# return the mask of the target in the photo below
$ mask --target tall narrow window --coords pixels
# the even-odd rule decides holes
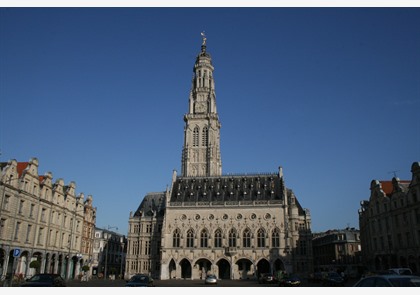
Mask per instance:
[[[202,230],[200,237],[200,247],[205,248],[209,247],[208,246],[208,234],[207,230],[203,229],[205,230]]]
[[[38,239],[37,243],[39,244],[43,244],[43,234],[44,228],[39,228]]]
[[[16,224],[15,231],[14,240],[18,240],[20,228],[21,222],[17,222]]]
[[[19,214],[23,214],[24,202],[26,201],[22,200],[21,199],[19,206],[18,214],[19,212]]]
[[[33,218],[33,216],[35,205],[33,204],[31,204],[29,217],[32,218]]]
[[[32,225],[29,224],[27,227],[26,240],[24,241],[28,242],[30,241],[30,237]]]
[[[191,229],[190,228],[187,232],[187,247],[190,248],[194,247],[194,231]]]
[[[145,245],[144,254],[146,255],[150,255],[151,243],[150,241],[146,241]]]
[[[244,230],[243,235],[243,247],[245,248],[247,248],[251,247],[251,233],[249,229],[248,228]]]
[[[257,247],[265,247],[265,230],[261,228],[258,230],[257,237]]]
[[[179,229],[176,229],[173,234],[173,247],[178,248],[180,247],[180,234]]]
[[[41,213],[41,222],[46,222],[46,209],[44,208],[42,208]]]
[[[208,146],[208,128],[206,127],[204,127],[202,131],[202,146]]]
[[[229,247],[236,247],[236,231],[235,229],[231,229],[229,232]]]
[[[221,229],[217,229],[214,234],[214,246],[215,248],[219,248],[222,247],[222,234]]]
[[[272,231],[272,247],[280,247],[280,245],[279,230],[280,229],[276,228]]]
[[[3,238],[3,235],[5,231],[6,224],[6,220],[5,218],[1,218],[0,221],[0,238]]]
[[[199,128],[196,126],[193,131],[193,147],[197,147],[199,144]]]
[[[10,196],[8,195],[6,195],[4,199],[3,206],[3,208],[1,209],[8,210],[9,208]]]

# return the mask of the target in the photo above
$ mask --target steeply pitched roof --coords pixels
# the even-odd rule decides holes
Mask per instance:
[[[165,192],[159,192],[157,193],[148,193],[143,199],[141,203],[138,208],[134,214],[134,216],[153,216],[153,214],[162,215],[164,214],[165,204]]]
[[[171,202],[214,202],[237,201],[272,200],[284,200],[283,187],[281,179],[278,174],[262,174],[260,175],[229,175],[217,177],[178,177],[172,187]]]
[[[383,191],[388,197],[391,196],[394,191],[394,188],[393,181],[380,181],[381,185]],[[403,186],[407,188],[410,183],[410,181],[406,180],[401,180],[397,181]]]
[[[22,176],[23,171],[26,169],[29,164],[29,162],[18,162],[17,165],[17,170],[19,177]]]

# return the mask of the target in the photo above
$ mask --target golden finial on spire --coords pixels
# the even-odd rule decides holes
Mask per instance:
[[[205,46],[206,44],[206,39],[207,39],[205,35],[205,34],[204,30],[202,33],[201,31],[201,35],[203,40],[202,45]]]

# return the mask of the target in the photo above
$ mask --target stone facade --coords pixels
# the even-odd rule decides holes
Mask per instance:
[[[184,141],[182,165],[182,174],[186,176],[210,176],[221,175],[222,169],[220,150],[220,129],[221,125],[219,121],[216,105],[215,86],[213,76],[214,69],[212,65],[211,57],[206,51],[206,45],[203,43],[201,51],[197,57],[193,70],[193,74],[192,85],[189,98],[189,111],[184,117],[185,124],[184,135]]]
[[[420,273],[420,162],[414,162],[411,167],[412,180],[401,180],[395,176],[391,181],[384,181],[372,180],[370,187],[371,192],[369,200],[361,201],[361,207],[359,210],[359,220],[363,258],[363,262],[369,271],[378,271],[385,270],[389,268],[410,267],[414,273]]]
[[[89,263],[92,254],[93,238],[93,230],[96,219],[96,209],[92,205],[92,197],[88,196],[86,201],[83,194],[76,195],[76,186],[74,182],[65,185],[63,179],[57,179],[54,183],[51,171],[43,175],[38,174],[38,160],[34,158],[27,162],[19,162],[12,160],[6,163],[1,163],[0,207],[1,211],[0,224],[0,275],[11,278],[12,273],[23,278],[33,275],[36,270],[29,267],[32,261],[38,260],[40,264],[39,273],[59,273],[65,278],[75,278],[81,271],[81,266]],[[15,259],[13,255],[13,249],[20,249],[20,253]]]
[[[220,150],[220,127],[215,98],[215,84],[211,57],[206,48],[206,40],[204,36],[200,52],[197,56],[193,70],[193,79],[189,99],[189,110],[185,116],[184,143],[181,164],[181,176],[173,171],[171,185],[163,192],[147,194],[136,211],[130,213],[128,239],[128,247],[125,277],[129,278],[136,273],[148,273],[158,279],[203,279],[206,275],[211,273],[222,279],[254,279],[263,273],[270,272],[275,273],[281,270],[306,275],[313,271],[311,235],[311,219],[309,210],[302,208],[292,190],[287,188],[284,180],[282,168],[273,173],[223,175],[222,170]]]
[[[126,251],[127,240],[125,236],[108,229],[95,228],[95,235],[91,267],[92,265],[92,275],[98,278],[115,279],[123,276],[125,267]]]
[[[359,276],[362,269],[361,252],[360,231],[354,228],[344,228],[346,229],[334,230],[329,230],[325,232],[313,234],[313,238],[312,242],[313,248],[313,252],[314,268],[315,272],[330,271],[336,271],[339,273],[344,272],[348,277],[355,278]]]

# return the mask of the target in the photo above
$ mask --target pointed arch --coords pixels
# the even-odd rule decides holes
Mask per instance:
[[[264,228],[260,228],[259,230],[258,228],[257,235],[257,247],[265,247],[265,234],[266,236]]]
[[[243,231],[242,238],[242,247],[246,248],[250,248],[251,246],[251,232],[249,228],[247,228]]]
[[[278,227],[277,227],[272,230],[272,241],[271,246],[275,248],[281,247],[280,246],[280,231]]]
[[[214,247],[217,248],[221,248],[222,246],[222,230],[219,228],[217,228],[214,233]]]
[[[209,237],[207,229],[203,229],[200,234],[200,247],[203,248],[207,248],[208,246],[208,239]]]
[[[209,127],[205,126],[202,131],[202,146],[208,146],[208,128]]]
[[[180,246],[180,231],[178,228],[174,230],[173,235],[173,247],[175,248],[179,248]]]
[[[187,232],[187,238],[186,242],[187,242],[186,246],[187,248],[191,248],[194,247],[194,231],[191,227]]]
[[[229,232],[228,237],[228,241],[229,247],[236,247],[237,245],[236,241],[237,237],[237,233],[235,229],[233,227]]]
[[[199,127],[197,126],[195,126],[193,130],[193,147],[198,147],[199,145]]]

